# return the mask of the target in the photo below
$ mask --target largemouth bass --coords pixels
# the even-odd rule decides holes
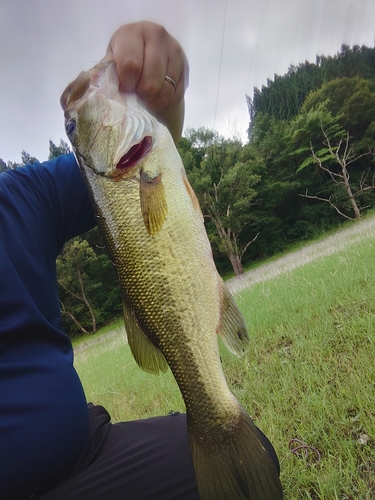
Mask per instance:
[[[275,466],[260,439],[256,427],[227,386],[220,360],[217,335],[221,335],[224,343],[230,351],[239,356],[244,354],[249,342],[245,323],[234,301],[216,270],[199,203],[189,183],[180,157],[167,128],[149,114],[135,95],[120,93],[115,64],[102,63],[83,73],[66,88],[61,98],[67,132],[92,199],[99,226],[110,257],[117,271],[123,294],[124,319],[130,347],[134,357],[141,368],[152,373],[164,372],[170,367],[180,389],[186,406],[189,440],[200,496],[204,500],[277,500],[284,497]]]

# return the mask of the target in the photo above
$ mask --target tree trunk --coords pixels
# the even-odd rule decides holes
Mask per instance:
[[[92,307],[85,294],[84,290],[84,286],[82,276],[78,264],[77,267],[77,272],[82,294],[82,299],[89,311],[91,316],[92,324],[92,331],[94,335],[97,331],[96,319],[95,314]]]
[[[241,259],[242,256],[239,255],[238,248],[236,241],[236,236],[232,232],[231,228],[225,228],[220,217],[217,213],[214,207],[209,207],[209,217],[213,222],[217,230],[222,243],[225,255],[229,258],[235,274],[237,276],[244,274],[244,270],[242,266]]]
[[[232,265],[235,275],[238,276],[244,274],[244,270],[240,259],[238,255],[234,254],[229,254],[228,256]]]
[[[67,311],[64,304],[60,301],[62,308],[61,312],[64,314],[65,314],[71,318],[73,322],[77,325],[84,334],[89,335],[90,335],[90,332],[86,330],[80,322],[75,318],[71,312]]]
[[[342,171],[344,179],[344,185],[355,215],[355,219],[358,220],[361,218],[361,214],[350,186],[349,179],[349,175],[345,164],[343,162],[342,167]]]
[[[78,279],[80,285],[81,291],[81,296],[78,295],[71,290],[66,286],[58,279],[58,283],[62,286],[65,291],[75,298],[83,302],[86,306],[89,312],[91,317],[92,327],[92,332],[94,335],[97,331],[97,326],[95,313],[90,303],[85,294],[83,281],[81,272],[79,267],[77,264],[76,268]],[[85,333],[89,334],[74,317],[71,313],[67,311],[62,302],[63,308],[62,313],[67,314],[81,329]]]
[[[353,195],[352,194],[349,196],[350,202],[351,203],[355,216],[356,220],[358,220],[361,218],[361,214],[355,199]]]

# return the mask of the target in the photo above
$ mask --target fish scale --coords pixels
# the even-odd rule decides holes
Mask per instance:
[[[136,96],[119,92],[115,65],[106,62],[81,75],[63,93],[61,103],[65,113],[66,128],[91,197],[101,232],[111,259],[116,269],[123,294],[124,320],[130,347],[135,359],[141,368],[154,374],[170,368],[180,389],[186,406],[189,442],[201,500],[278,500],[284,497],[276,469],[251,420],[227,386],[220,360],[217,337],[219,333],[230,351],[239,356],[243,355],[249,343],[246,327],[241,314],[216,270],[198,201],[187,179],[181,159],[166,128],[147,112]]]

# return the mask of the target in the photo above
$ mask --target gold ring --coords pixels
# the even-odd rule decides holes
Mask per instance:
[[[165,76],[165,80],[170,83],[173,87],[176,92],[177,86],[174,80],[168,76]]]

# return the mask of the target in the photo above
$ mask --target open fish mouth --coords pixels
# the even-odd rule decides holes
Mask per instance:
[[[152,136],[146,136],[141,142],[136,144],[132,146],[126,154],[122,156],[120,160],[116,166],[116,170],[123,173],[131,168],[140,162],[144,158],[148,155],[152,148]]]

